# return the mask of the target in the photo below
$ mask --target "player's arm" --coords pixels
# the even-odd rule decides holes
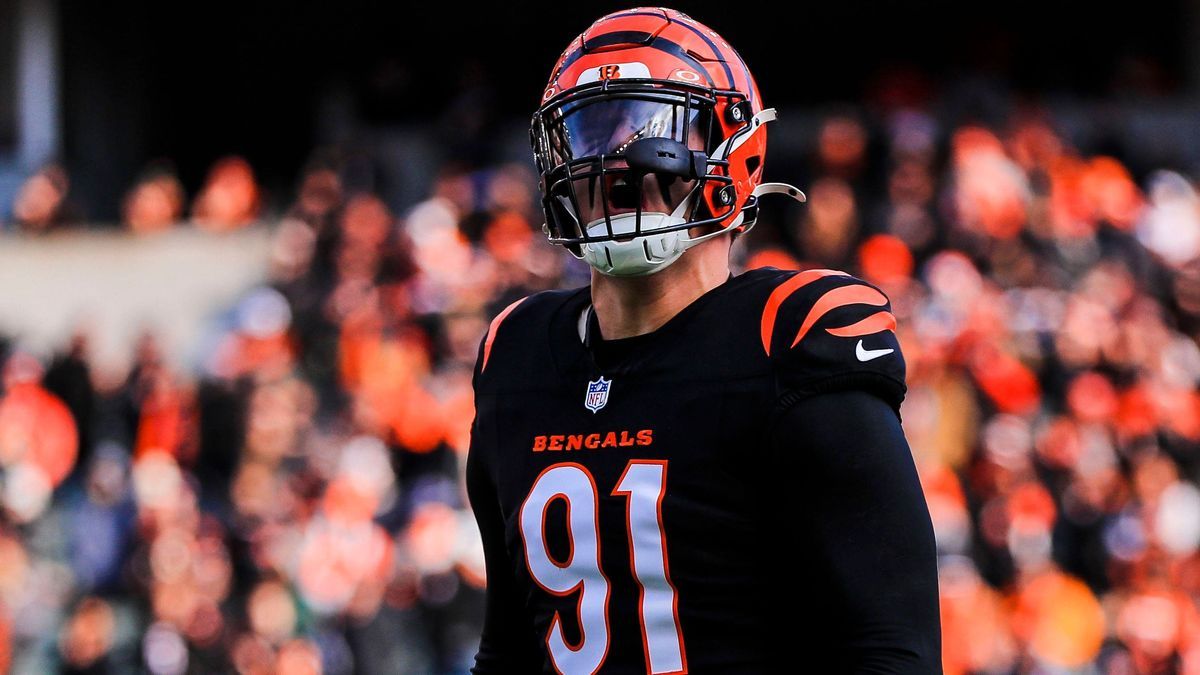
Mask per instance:
[[[543,659],[534,638],[532,624],[514,577],[505,542],[505,525],[493,478],[489,471],[478,431],[478,414],[473,422],[465,470],[465,479],[468,498],[481,536],[485,558],[486,587],[484,624],[472,674],[482,675],[541,672]],[[472,381],[478,396],[479,358]],[[482,359],[484,345],[481,341],[479,354]]]
[[[940,674],[940,627],[935,542],[931,522],[909,448],[894,410],[876,395],[860,389],[817,394],[795,403],[779,416],[771,437],[772,448],[785,473],[803,482],[788,501],[800,547],[810,556],[814,573],[820,578],[818,597],[808,598],[828,634],[828,652],[821,657],[846,666],[838,672]]]
[[[815,269],[793,275],[776,288],[764,314],[764,336],[776,368],[778,401],[769,435],[774,465],[787,480],[786,498],[779,502],[784,524],[805,553],[814,581],[805,585],[806,596],[794,599],[819,619],[825,653],[813,658],[832,658],[838,672],[871,673],[940,673],[940,635],[936,553],[930,517],[900,420],[899,408],[906,392],[906,368],[889,300],[881,289],[843,273]]]

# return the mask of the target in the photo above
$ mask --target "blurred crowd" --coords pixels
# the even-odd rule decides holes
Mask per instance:
[[[460,481],[472,414],[470,375],[480,338],[496,311],[532,291],[587,283],[587,267],[544,241],[530,166],[445,167],[426,200],[399,214],[372,191],[349,189],[337,161],[306,166],[290,206],[274,221],[269,280],[228,309],[197,372],[173,372],[147,334],[127,374],[98,373],[82,333],[47,363],[10,344],[4,351],[0,405],[0,667],[28,672],[462,673],[471,662],[482,621],[482,553]],[[909,390],[902,412],[938,536],[946,673],[1200,673],[1200,347],[1200,198],[1194,178],[1168,169],[1134,174],[1122,159],[1074,147],[1045,115],[1022,114],[999,126],[943,122],[918,110],[898,110],[882,115],[832,114],[822,121],[796,182],[808,191],[808,205],[771,211],[735,249],[736,267],[836,267],[862,276],[890,293],[908,366]],[[260,220],[260,190],[247,161],[221,159],[188,207],[179,181],[166,168],[149,171],[124,198],[124,221],[135,231],[154,232],[186,219],[217,232]],[[70,216],[67,176],[51,166],[28,179],[18,196],[11,219],[27,230],[49,229]]]
[[[171,163],[161,161],[152,162],[142,172],[122,199],[120,211],[122,223],[130,232],[145,234],[167,230],[186,219],[198,228],[213,232],[229,231],[250,225],[257,219],[262,208],[261,189],[250,164],[242,157],[231,155],[217,160],[210,169],[188,212],[185,190]],[[52,162],[27,178],[20,187],[15,197],[8,224],[19,231],[36,234],[68,227],[89,225],[85,209],[73,200],[69,175],[62,165]]]

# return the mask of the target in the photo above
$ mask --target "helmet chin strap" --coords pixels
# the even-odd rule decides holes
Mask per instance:
[[[806,196],[799,189],[784,183],[765,183],[756,187],[751,196],[752,206],[747,206],[726,226],[718,230],[695,237],[688,236],[685,230],[656,233],[654,230],[687,222],[682,214],[688,202],[685,198],[672,214],[641,213],[643,222],[648,223],[640,235],[628,241],[609,241],[581,244],[582,259],[602,273],[613,276],[643,276],[659,271],[679,258],[687,249],[744,224],[747,210],[755,214],[743,231],[750,231],[757,219],[757,199],[766,194],[784,194],[804,203]],[[637,214],[623,214],[610,218],[614,223],[613,232],[618,235],[633,232]],[[598,219],[589,224],[589,232],[604,224],[604,219]],[[593,234],[604,233],[596,230]]]
[[[605,241],[582,244],[580,257],[602,273],[614,276],[644,276],[660,270],[676,260],[688,248],[684,244],[686,236],[684,231],[654,232],[667,227],[684,224],[688,221],[683,215],[696,188],[669,214],[653,212],[641,212],[641,234],[627,241]],[[610,217],[613,235],[632,234],[637,228],[639,213],[626,213]],[[608,232],[604,218],[598,218],[587,225],[587,232],[592,235],[602,235]]]

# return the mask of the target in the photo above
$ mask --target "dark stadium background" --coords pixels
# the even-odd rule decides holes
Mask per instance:
[[[478,108],[490,132],[525,121],[565,43],[598,15],[626,6],[619,3],[520,2],[511,3],[247,2],[217,0],[185,7],[163,2],[64,3],[61,14],[64,151],[81,195],[95,200],[94,218],[116,219],[115,200],[149,158],[174,160],[186,188],[197,188],[217,153],[242,153],[273,188],[288,189],[315,141],[321,140],[322,115],[332,98],[347,97],[357,124],[441,127],[449,139],[456,133],[442,117],[454,104]],[[869,101],[894,77],[921,77],[927,89],[967,76],[999,79],[1023,94],[1044,92],[1088,98],[1194,91],[1200,86],[1200,40],[1194,3],[1183,0],[1155,0],[1134,5],[1041,0],[995,2],[842,0],[837,2],[781,2],[741,9],[719,3],[678,3],[677,8],[717,24],[752,67],[766,98],[785,116],[817,103]],[[986,119],[1003,113],[980,100],[963,112]],[[1150,83],[1125,82],[1138,66],[1153,70]],[[495,157],[496,147],[469,147],[472,159]]]
[[[596,17],[630,5],[610,3],[119,2],[0,0],[0,672],[464,673],[479,637],[483,591],[480,542],[460,484],[471,416],[470,372],[487,323],[509,302],[538,290],[586,284],[587,267],[544,242],[526,130],[559,52]],[[674,4],[725,37],[745,58],[779,121],[770,127],[765,180],[792,182],[809,193],[808,204],[766,202],[759,225],[734,247],[734,266],[835,267],[865,277],[891,296],[910,379],[903,417],[937,533],[946,673],[1200,673],[1200,0],[1089,3],[1060,0],[832,0]],[[785,557],[763,573],[789,574]]]

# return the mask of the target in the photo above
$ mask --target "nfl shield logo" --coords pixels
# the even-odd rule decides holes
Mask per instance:
[[[585,399],[585,407],[595,413],[606,405],[608,399],[611,382],[602,376],[598,380],[589,382]]]

